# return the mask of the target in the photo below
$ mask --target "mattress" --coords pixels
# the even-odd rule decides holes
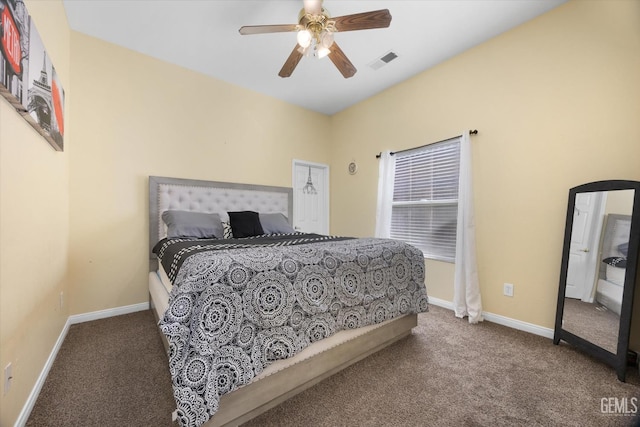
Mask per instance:
[[[617,267],[607,264],[606,267],[606,280],[615,284],[619,286],[624,286],[625,277],[626,269]]]
[[[613,282],[602,279],[599,279],[598,282],[596,296],[596,301],[610,310],[620,315],[624,287]]]
[[[391,319],[380,323],[363,327],[356,329],[342,330],[327,338],[312,344],[291,358],[276,361],[269,365],[258,375],[252,381],[256,381],[285,369],[290,366],[312,357],[326,350],[337,346],[342,343],[349,341],[398,319]],[[151,297],[153,306],[160,320],[163,316],[168,306],[169,294],[171,292],[172,286],[168,276],[161,263],[159,262],[157,271],[150,273],[149,284],[149,290]]]

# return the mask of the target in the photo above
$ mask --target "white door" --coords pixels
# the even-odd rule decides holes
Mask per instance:
[[[573,217],[573,222],[566,285],[566,297],[578,299],[588,302],[593,302],[593,293],[595,282],[595,275],[597,268],[597,250],[602,224],[602,216],[603,194],[599,192],[579,193],[576,196]]]
[[[328,235],[329,233],[329,169],[328,165],[302,161],[294,159],[293,164],[293,226],[298,231]]]

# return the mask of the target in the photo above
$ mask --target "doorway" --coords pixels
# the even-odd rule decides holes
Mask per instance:
[[[293,159],[292,175],[293,189],[293,225],[296,231],[326,235],[329,235],[329,166],[324,164],[310,162]]]
[[[598,191],[592,193],[580,193],[576,197],[573,215],[573,227],[571,233],[571,239],[569,255],[569,265],[567,273],[566,297],[577,299],[590,303],[594,301],[596,276],[598,257],[598,251],[604,208],[607,196]]]

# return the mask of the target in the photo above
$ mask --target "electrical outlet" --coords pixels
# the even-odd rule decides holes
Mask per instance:
[[[510,283],[504,283],[503,292],[504,295],[506,296],[513,297],[514,293],[514,285]]]
[[[13,380],[12,371],[12,364],[10,363],[5,367],[4,372],[4,394],[8,393],[10,389],[12,378]]]

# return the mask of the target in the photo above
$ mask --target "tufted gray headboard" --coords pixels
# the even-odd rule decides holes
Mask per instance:
[[[166,236],[165,226],[161,218],[163,212],[170,209],[214,213],[218,213],[224,222],[228,219],[227,212],[249,210],[264,213],[284,213],[292,224],[293,205],[292,188],[197,180],[150,176],[149,181],[149,250],[150,258],[155,264],[155,257],[151,251],[157,242]]]

